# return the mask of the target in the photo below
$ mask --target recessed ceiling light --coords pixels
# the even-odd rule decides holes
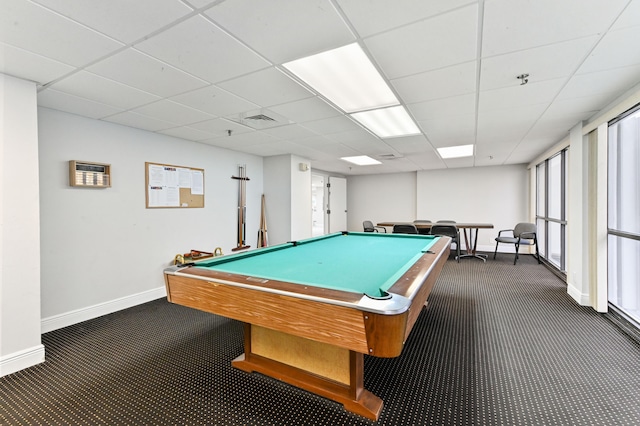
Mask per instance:
[[[392,107],[354,113],[351,116],[378,136],[382,138],[398,137],[419,134],[420,130],[408,114],[403,106]]]
[[[474,145],[466,145],[438,148],[438,152],[443,159],[464,157],[473,156],[474,152]]]
[[[357,42],[342,47],[286,63],[283,66],[347,113],[395,105],[400,103]]]
[[[341,159],[348,162],[358,165],[362,166],[367,165],[371,165],[382,164],[381,162],[370,157],[366,156],[354,156],[350,157],[342,157]]]

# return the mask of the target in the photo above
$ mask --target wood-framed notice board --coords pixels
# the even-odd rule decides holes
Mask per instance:
[[[166,164],[145,162],[146,208],[204,208],[204,170],[197,168],[172,165]]]

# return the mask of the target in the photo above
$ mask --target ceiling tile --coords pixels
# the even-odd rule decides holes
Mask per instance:
[[[364,40],[366,45],[386,76],[392,79],[475,60],[477,55],[477,4],[466,7],[375,36]]]
[[[230,136],[217,138],[211,141],[217,146],[229,149],[237,149],[258,144],[267,143],[280,140],[277,137],[269,135],[259,131],[250,131],[252,132],[240,133],[235,133]]]
[[[297,143],[295,144],[305,147],[309,147],[315,149],[318,154],[315,155],[314,159],[325,158],[338,159],[342,157],[361,155],[362,153],[352,148],[340,143],[325,143],[317,147],[309,146],[303,143]]]
[[[209,82],[214,83],[240,75],[252,72],[271,65],[201,16],[195,16],[171,28],[136,45],[138,49],[150,55],[202,79]]]
[[[465,158],[461,158],[445,159],[443,161],[447,168],[460,168],[473,167],[475,159],[474,157],[463,157]]]
[[[470,115],[475,114],[476,106],[476,95],[472,93],[468,94],[438,99],[432,101],[420,102],[407,105],[407,108],[417,121],[421,121],[461,115]]]
[[[526,49],[603,33],[611,25],[629,0],[559,0],[493,0],[485,2],[482,46],[483,56],[491,56]]]
[[[478,117],[477,134],[477,143],[481,144],[492,143],[519,142],[533,126],[546,109],[547,104],[540,104],[485,112],[481,112]]]
[[[373,156],[377,156],[382,154],[386,154],[393,153],[393,149],[384,141],[376,139],[371,139],[367,140],[361,139],[355,139],[351,140],[347,140],[341,143],[366,155]]]
[[[397,27],[413,23],[471,3],[476,3],[476,0],[414,0],[372,1],[364,2],[360,0],[337,0],[338,4],[362,38]]]
[[[628,43],[631,40],[640,40],[640,25],[632,27],[627,27],[617,31],[612,31],[605,35],[597,46],[582,65],[578,71],[579,74],[601,71],[613,68],[617,68],[640,64],[640,48],[635,47],[631,48]],[[638,22],[640,24],[640,16]]]
[[[434,152],[433,146],[430,143],[422,134],[418,136],[412,136],[395,138],[385,139],[386,144],[387,144],[396,151],[401,154],[410,154],[424,152]]]
[[[91,118],[98,119],[121,112],[121,109],[83,98],[54,90],[49,88],[38,93],[38,105]]]
[[[640,65],[614,69],[573,76],[558,96],[558,100],[594,95],[600,93],[611,93],[610,101],[626,90],[634,86],[640,82]]]
[[[20,76],[20,78],[33,81],[40,85],[43,85],[73,71],[74,68],[54,60],[4,43],[0,43],[0,72],[9,75]]]
[[[205,12],[214,21],[275,64],[281,64],[285,62],[345,45],[354,42],[355,38],[331,4],[325,0],[309,0],[301,1],[279,0],[262,1],[246,0],[224,1]]]
[[[516,77],[523,74],[529,74],[528,78],[530,83],[538,82],[572,75],[587,56],[598,40],[597,35],[520,51],[486,58],[482,58],[480,89],[487,90],[511,86],[521,83]]]
[[[214,115],[219,116],[225,116],[242,112],[258,108],[258,105],[243,99],[215,86],[210,86],[172,97],[171,100]]]
[[[445,168],[445,164],[435,151],[427,152],[429,151],[420,153],[408,155],[407,157],[422,170],[427,170],[440,169]]]
[[[128,109],[149,103],[160,99],[159,97],[85,71],[81,71],[49,87],[53,89],[116,107]]]
[[[90,72],[162,97],[167,97],[209,85],[206,81],[199,79],[134,49],[127,49],[98,63],[87,68]]]
[[[342,115],[342,113],[318,97],[314,97],[283,104],[271,107],[270,109],[284,116],[297,123],[302,123]]]
[[[618,18],[610,30],[617,30],[631,26],[635,26],[640,25],[640,2],[636,1],[630,1],[627,6],[622,13]]]
[[[472,61],[438,70],[427,72],[393,80],[391,82],[404,102],[409,104],[443,98],[472,93],[476,91],[476,61]]]
[[[200,141],[208,139],[214,138],[216,135],[186,126],[181,126],[159,131],[159,133],[165,134],[176,137],[188,140],[196,141]]]
[[[439,118],[439,119],[419,121],[419,124],[429,141],[436,147],[446,147],[450,146],[471,144],[475,143],[475,133],[476,129],[475,118],[475,114],[450,117]]]
[[[549,104],[557,95],[567,80],[563,78],[521,85],[515,82],[511,86],[493,90],[481,91],[479,97],[479,109],[484,112],[538,104]]]
[[[290,154],[296,147],[293,143],[286,141],[273,141],[249,146],[244,148],[244,152],[256,155],[265,157],[270,156]]]
[[[86,7],[83,0],[34,0],[38,3],[59,13],[124,43],[131,43],[171,23],[193,11],[183,3],[176,0],[115,0],[91,2],[91,7]]]
[[[249,101],[265,107],[281,104],[306,98],[313,97],[312,93],[275,68],[271,67],[257,72],[218,84],[218,86],[232,93]]]
[[[355,130],[361,130],[361,127],[355,123],[351,119],[344,116],[338,116],[329,118],[303,123],[303,127],[307,128],[318,134],[329,135],[336,133]]]
[[[214,119],[192,124],[190,127],[217,135],[217,137],[229,137],[229,131],[231,131],[233,135],[244,133],[253,132],[253,130],[247,127],[223,118]]]
[[[0,42],[24,49],[69,65],[80,66],[104,56],[121,48],[122,44],[115,41],[38,5],[22,0],[3,0],[2,9],[0,16]]]
[[[156,131],[174,127],[176,127],[176,123],[169,122],[160,120],[133,112],[127,111],[104,118],[104,120],[136,128],[155,132]]]
[[[272,135],[285,140],[291,140],[295,141],[299,139],[315,136],[316,134],[307,129],[295,124],[280,126],[262,130],[266,134]]]
[[[340,142],[345,143],[355,141],[361,141],[366,143],[368,141],[378,141],[379,138],[366,130],[359,127],[353,129],[327,134],[324,137],[334,142]]]
[[[178,125],[187,125],[198,122],[209,120],[215,118],[214,116],[174,102],[165,99],[133,109],[134,112],[161,120],[175,123]]]

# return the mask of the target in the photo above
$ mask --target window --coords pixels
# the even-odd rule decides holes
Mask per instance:
[[[568,155],[568,149],[565,149],[537,165],[536,170],[537,193],[536,218],[540,256],[559,271],[566,272],[566,190]]]
[[[640,323],[640,105],[612,121],[609,125],[608,136],[608,297],[609,304],[636,322]]]

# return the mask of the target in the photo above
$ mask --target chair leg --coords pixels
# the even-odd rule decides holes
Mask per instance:
[[[537,238],[534,233],[534,239],[536,250],[536,256],[539,264],[541,264],[542,263],[540,258],[538,246]]]
[[[498,244],[500,243],[496,242],[496,247],[494,253],[494,255],[493,259],[495,260],[496,258],[498,246]]]
[[[519,246],[520,245],[516,243],[515,248],[516,248],[516,252],[514,261],[514,265],[516,265],[518,258]]]
[[[459,264],[460,260],[461,253],[460,248],[460,243],[458,238],[458,241],[456,243],[457,261]]]

